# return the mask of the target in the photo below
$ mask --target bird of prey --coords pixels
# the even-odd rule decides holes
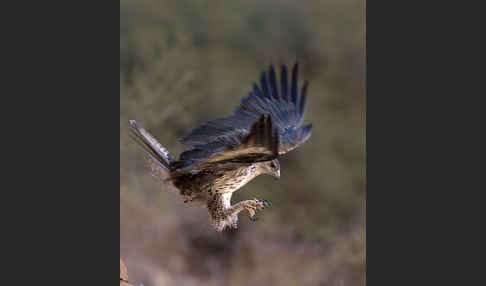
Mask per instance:
[[[312,125],[301,126],[306,109],[307,81],[299,91],[298,76],[298,63],[294,64],[289,84],[288,70],[285,64],[281,64],[280,83],[278,83],[277,76],[273,65],[270,65],[268,73],[262,70],[259,86],[255,81],[248,96],[242,99],[241,104],[235,108],[231,116],[211,120],[194,129],[187,135],[181,139],[181,143],[193,148],[181,153],[178,161],[150,134],[135,121],[130,119],[130,129],[132,137],[142,148],[151,161],[152,174],[160,179],[166,187],[184,196],[186,202],[198,201],[206,203],[212,224],[218,232],[228,227],[237,229],[238,213],[245,210],[253,221],[256,212],[270,205],[269,201],[262,199],[244,200],[232,205],[231,200],[232,194],[260,174],[272,175],[278,179],[280,175],[280,165],[277,157],[297,147],[310,137]]]

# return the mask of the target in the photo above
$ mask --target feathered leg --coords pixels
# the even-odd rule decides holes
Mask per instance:
[[[228,215],[234,216],[235,215],[244,210],[246,210],[250,218],[254,217],[257,211],[264,209],[266,207],[271,205],[271,204],[268,200],[262,199],[251,199],[253,200],[249,200],[241,201],[232,206],[229,210]]]
[[[246,210],[250,218],[254,218],[256,212],[265,208],[266,207],[271,205],[269,201],[260,199],[256,199],[241,201],[233,205],[230,204],[230,201],[232,193],[225,193],[221,194],[216,194],[208,199],[207,205],[212,221],[213,225],[217,231],[222,231],[226,227],[230,227],[237,228],[238,215],[240,211]]]

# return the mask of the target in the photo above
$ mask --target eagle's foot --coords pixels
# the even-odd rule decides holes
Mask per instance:
[[[245,209],[247,212],[251,221],[256,221],[257,219],[255,216],[256,212],[265,208],[266,207],[270,206],[271,204],[268,200],[262,199],[254,199],[248,201],[245,207]]]

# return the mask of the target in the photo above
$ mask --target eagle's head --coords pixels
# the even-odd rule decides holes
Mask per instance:
[[[281,178],[280,177],[280,165],[278,160],[277,159],[273,159],[275,160],[263,162],[260,165],[260,169],[262,174],[267,174],[273,176],[277,179]]]

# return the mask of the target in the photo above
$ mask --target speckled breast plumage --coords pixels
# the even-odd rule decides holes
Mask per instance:
[[[213,192],[222,193],[233,192],[241,188],[258,175],[255,165],[250,165],[252,166],[237,169],[232,173],[223,176],[215,181],[212,190]]]

